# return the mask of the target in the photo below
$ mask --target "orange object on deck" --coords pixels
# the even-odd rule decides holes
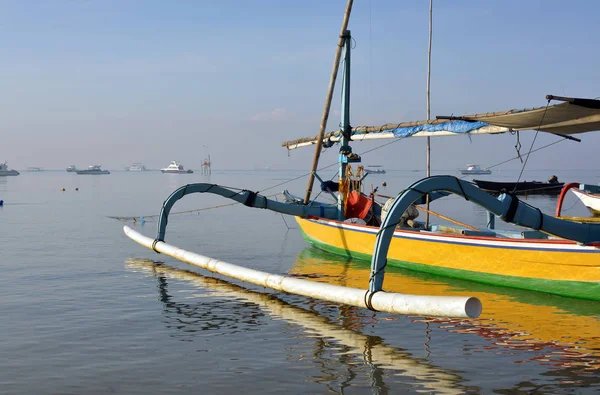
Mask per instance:
[[[355,190],[354,190],[349,193],[346,201],[345,216],[347,218],[357,218],[364,219],[368,214],[371,208],[373,203],[371,199],[363,194]]]

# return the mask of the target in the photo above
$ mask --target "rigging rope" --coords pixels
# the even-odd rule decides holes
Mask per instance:
[[[533,153],[553,145],[567,140],[566,138],[562,138],[559,140],[557,140],[553,142],[538,148],[534,150],[531,150],[530,153]],[[511,161],[518,159],[520,159],[520,155],[496,164],[486,167],[489,169],[493,168]]]
[[[548,99],[544,112],[540,120],[540,122],[537,129],[529,150],[526,157],[521,170],[519,176],[517,180],[517,183],[519,183],[524,170],[529,158],[530,154],[532,150],[538,135],[545,116],[551,100],[552,99]],[[517,184],[515,184],[515,186],[512,192],[515,193],[517,188]]]
[[[121,221],[146,222],[153,219],[157,218],[160,214],[159,215],[137,216],[108,216],[108,218],[116,219]],[[169,213],[169,216],[174,215],[185,214],[197,212],[219,208],[231,206],[240,204],[244,204],[239,202],[230,203],[214,206],[197,209]],[[275,197],[280,194],[274,194],[265,197]],[[233,189],[239,189],[238,187]]]

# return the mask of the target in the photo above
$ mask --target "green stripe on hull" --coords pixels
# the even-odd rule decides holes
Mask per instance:
[[[436,266],[389,259],[387,263],[391,266],[396,267],[453,278],[473,281],[491,285],[508,287],[543,292],[575,298],[600,301],[600,283],[596,282],[566,281],[548,280],[511,276],[507,276],[485,273],[463,270],[452,269]],[[351,258],[369,261],[372,259],[372,255],[341,249],[327,244],[311,238],[303,230],[302,232],[304,239],[316,247],[329,252]]]

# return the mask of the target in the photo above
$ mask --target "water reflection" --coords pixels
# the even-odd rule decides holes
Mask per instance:
[[[252,291],[219,279],[202,276],[196,273],[166,266],[158,262],[141,259],[129,259],[126,263],[128,268],[149,273],[158,279],[159,299],[164,305],[164,313],[169,327],[185,334],[182,340],[189,340],[188,334],[198,335],[207,330],[218,333],[256,329],[262,324],[260,318],[267,314],[272,318],[283,319],[288,323],[300,326],[304,331],[303,335],[314,339],[314,348],[310,350],[296,350],[300,353],[309,354],[313,364],[317,365],[321,374],[312,381],[325,385],[329,391],[343,393],[345,388],[357,384],[358,370],[366,364],[368,370],[369,384],[374,394],[388,393],[389,389],[384,380],[387,373],[411,379],[411,383],[407,385],[408,390],[445,394],[458,394],[467,392],[467,388],[460,384],[465,380],[458,373],[435,366],[430,361],[417,357],[403,349],[387,346],[380,337],[366,335],[348,327],[358,327],[360,319],[359,309],[344,307],[339,311],[345,322],[341,325],[332,323],[326,316],[310,310],[333,308],[320,302],[310,301],[308,309],[298,307],[271,295]],[[198,301],[190,298],[190,302],[175,301],[168,288],[168,279],[184,280],[192,283],[200,289],[209,291],[206,295],[211,297]],[[363,366],[356,366],[354,355],[361,355]],[[338,384],[340,363],[344,371],[343,377]]]
[[[0,176],[0,191],[6,192],[7,191],[8,177]],[[2,199],[1,195],[0,198],[1,199]]]
[[[497,355],[512,355],[516,357],[513,363],[521,365],[534,364],[547,368],[547,376],[556,378],[557,384],[600,385],[600,303],[563,297],[530,291],[491,286],[460,280],[456,280],[394,268],[387,268],[384,288],[389,291],[417,294],[446,295],[471,295],[480,298],[484,307],[482,314],[478,319],[447,319],[415,317],[412,321],[435,325],[448,332],[470,334],[485,339],[484,346],[471,345],[468,352],[493,353]],[[349,263],[342,257],[337,257],[309,246],[300,254],[292,271],[295,276],[309,278],[313,280],[363,288],[367,286],[369,275],[369,262],[355,261]]]
[[[188,303],[172,300],[172,296],[168,292],[167,277],[157,275],[159,295],[159,299],[164,305],[164,314],[167,319],[165,323],[168,328],[177,329],[174,336],[185,341],[192,341],[196,333],[208,331],[207,335],[216,336],[223,334],[234,334],[239,332],[256,331],[263,324],[260,319],[265,315],[255,304],[239,302],[230,303],[206,298],[200,303],[196,302],[197,295],[193,298],[194,302]]]

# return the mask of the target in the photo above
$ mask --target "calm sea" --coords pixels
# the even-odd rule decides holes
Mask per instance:
[[[0,177],[0,197],[6,204],[0,208],[0,357],[0,392],[5,394],[190,393],[304,394],[309,393],[596,393],[600,392],[600,303],[490,286],[391,269],[386,274],[386,289],[403,292],[478,296],[485,307],[479,319],[431,319],[415,316],[395,316],[288,295],[223,279],[141,247],[123,235],[123,222],[109,216],[145,217],[146,222],[126,222],[149,236],[156,235],[156,216],[165,198],[179,186],[193,182],[210,182],[274,194],[285,188],[303,196],[305,178],[269,189],[303,173],[290,171],[213,171],[212,176],[113,171],[111,175],[81,176],[59,170]],[[243,266],[325,282],[367,287],[369,262],[348,261],[310,247],[303,239],[293,219],[274,213],[236,205],[170,216],[166,240],[174,245]],[[423,172],[389,171],[386,175],[368,176],[367,189],[378,187],[381,194],[392,195],[423,176]],[[485,222],[485,212],[456,197],[434,203],[432,210],[480,225]],[[524,178],[544,180],[555,173],[561,181],[599,182],[595,171],[539,171],[526,174]],[[177,212],[230,204],[227,200],[213,196],[193,195],[185,197],[172,210]],[[566,215],[588,215],[584,208],[570,195],[564,204]],[[529,202],[552,214],[557,198],[531,197]],[[518,172],[494,172],[492,179],[514,179]]]

